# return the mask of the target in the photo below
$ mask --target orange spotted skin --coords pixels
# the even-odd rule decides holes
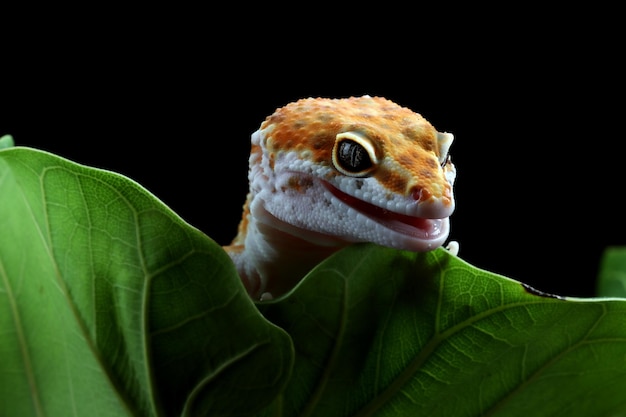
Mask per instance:
[[[331,165],[331,153],[337,133],[349,131],[359,131],[371,139],[376,148],[376,154],[382,161],[372,175],[392,193],[410,194],[414,190],[414,186],[418,183],[423,198],[440,198],[452,204],[452,192],[451,185],[437,173],[439,162],[433,155],[438,156],[437,131],[425,118],[409,109],[381,97],[362,96],[343,99],[309,98],[291,103],[279,109],[265,120],[261,126],[261,130],[267,129],[271,132],[266,141],[266,148],[274,152],[294,150],[305,155],[318,164]]]

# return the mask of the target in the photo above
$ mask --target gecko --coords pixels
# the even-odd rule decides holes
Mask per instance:
[[[248,294],[255,300],[267,300],[282,295],[291,289],[317,264],[343,247],[358,242],[371,242],[382,246],[417,252],[431,251],[443,245],[449,235],[450,217],[455,207],[453,187],[457,172],[448,152],[454,138],[453,134],[436,130],[422,115],[383,97],[364,96],[343,98],[306,98],[289,103],[268,116],[251,136],[248,177],[249,189],[243,207],[243,212],[234,240],[222,247],[232,259]],[[458,242],[450,242],[448,247],[455,255],[458,251]]]

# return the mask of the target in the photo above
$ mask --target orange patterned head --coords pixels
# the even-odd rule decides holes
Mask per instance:
[[[456,171],[447,154],[454,136],[447,133],[440,133],[422,116],[385,98],[363,96],[343,99],[308,98],[286,105],[267,118],[253,136],[250,162],[251,210],[255,210],[254,201],[272,216],[266,217],[289,225],[289,229],[306,238],[325,236],[334,241],[370,241],[387,246],[413,250],[429,250],[441,246],[448,234],[448,218],[454,210],[453,184]]]

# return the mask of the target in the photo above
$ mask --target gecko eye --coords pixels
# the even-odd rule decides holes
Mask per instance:
[[[332,154],[332,160],[335,167],[338,171],[347,176],[360,177],[365,176],[373,170],[378,162],[374,148],[371,142],[359,134],[352,132],[347,132],[337,135]]]
[[[448,154],[447,154],[441,163],[441,166],[443,169],[446,165],[451,164],[451,156]]]
[[[439,162],[442,168],[446,166],[447,164],[451,163],[451,159],[449,153],[449,149],[454,139],[453,134],[445,132],[437,132],[437,142],[439,149]]]

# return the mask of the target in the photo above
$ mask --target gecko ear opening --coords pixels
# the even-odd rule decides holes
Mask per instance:
[[[332,151],[332,161],[335,168],[342,174],[353,177],[363,177],[368,175],[375,169],[379,162],[375,150],[374,146],[370,140],[361,134],[354,132],[344,132],[337,135]]]
[[[437,132],[437,142],[439,150],[438,158],[439,162],[442,166],[446,164],[449,158],[448,155],[449,149],[454,139],[454,135],[450,133],[444,132]]]

